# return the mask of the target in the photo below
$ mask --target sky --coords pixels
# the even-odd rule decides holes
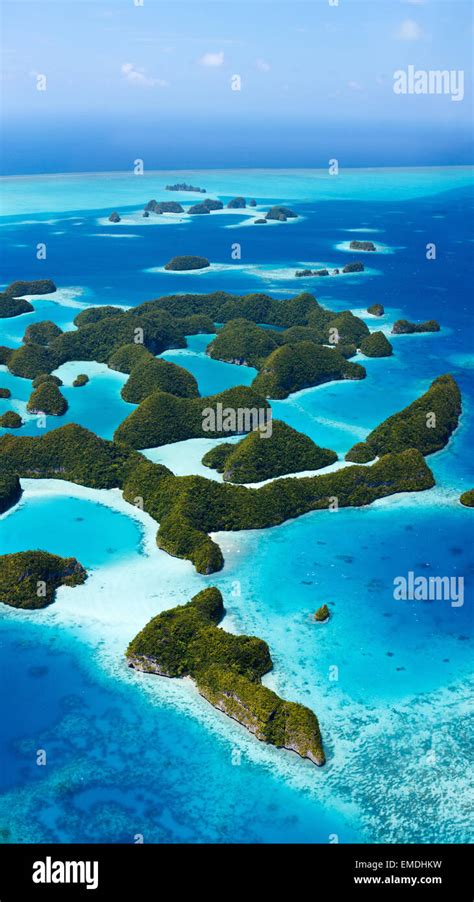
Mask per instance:
[[[473,4],[463,0],[190,0],[3,0],[2,61],[3,172],[127,169],[135,158],[145,158],[153,168],[188,168],[206,166],[321,166],[330,158],[344,158],[347,165],[398,165],[472,162],[472,80]],[[455,102],[450,94],[394,94],[394,73],[411,65],[418,70],[463,70],[464,98]]]

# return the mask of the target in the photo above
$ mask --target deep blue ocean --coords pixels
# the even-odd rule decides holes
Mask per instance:
[[[473,194],[469,168],[354,170],[335,178],[314,170],[253,170],[146,174],[143,178],[117,174],[4,178],[2,280],[54,278],[57,293],[32,299],[34,313],[0,321],[0,344],[18,346],[29,323],[49,318],[67,330],[80,309],[93,304],[134,305],[164,294],[193,291],[266,292],[282,298],[309,290],[330,310],[350,309],[388,334],[395,319],[438,319],[441,333],[393,337],[393,358],[363,360],[368,376],[363,382],[331,383],[272,403],[274,415],[342,455],[382,420],[418,397],[438,374],[453,373],[463,394],[462,422],[445,450],[427,459],[438,483],[431,491],[388,498],[364,509],[314,512],[274,529],[218,535],[227,562],[222,572],[205,578],[153,546],[153,524],[133,516],[116,491],[96,493],[54,482],[26,480],[21,504],[0,519],[0,554],[36,547],[77,558],[91,571],[85,586],[60,590],[55,604],[42,612],[20,612],[0,605],[2,712],[0,834],[5,841],[150,842],[465,842],[472,839],[467,760],[469,753],[469,678],[472,666],[474,552],[471,511],[459,505],[459,493],[474,485],[472,458],[473,423],[472,242]],[[320,719],[328,760],[321,770],[289,753],[266,747],[200,699],[189,685],[128,672],[123,655],[128,642],[152,615],[188,598],[208,584],[223,590],[229,630],[257,635],[268,641],[275,667],[267,682],[284,696],[313,707]],[[49,417],[46,429],[75,421],[108,439],[133,406],[119,397],[126,378],[101,365],[75,361],[59,369],[70,410],[59,420]],[[298,211],[299,220],[258,227],[249,212],[143,220],[140,209],[151,197],[193,203],[196,197],[164,192],[166,183],[186,179],[226,201],[236,193],[257,199],[257,213],[283,202]],[[210,360],[204,353],[211,336],[192,336],[186,350],[164,352],[164,357],[190,368],[203,395],[252,381],[254,371]],[[393,579],[408,573],[463,577],[465,603],[396,601],[393,596]],[[340,267],[353,258],[345,246],[354,237],[373,239],[380,252],[364,256],[365,273],[322,279],[295,279],[294,272],[306,265]],[[146,451],[178,473],[203,472],[204,439]],[[24,415],[32,384],[0,368],[0,386],[11,388],[12,400],[0,400],[0,413],[12,407]],[[162,267],[175,254],[206,255],[213,266],[199,274],[165,272]],[[332,619],[321,629],[310,616],[324,601],[330,605]],[[387,311],[380,321],[367,315],[366,307],[380,301]],[[38,435],[36,419],[29,416],[19,434]],[[91,375],[85,389],[71,387],[79,372]],[[37,243],[46,244],[47,260],[36,260]],[[436,244],[436,260],[426,260],[426,244]],[[123,221],[113,226],[106,217],[117,209]],[[46,750],[46,766],[36,764],[38,750]]]

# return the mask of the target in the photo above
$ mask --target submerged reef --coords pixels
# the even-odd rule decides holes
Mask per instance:
[[[126,654],[129,666],[147,672],[169,677],[192,676],[201,695],[217,708],[243,725],[260,740],[280,748],[291,750],[318,765],[324,765],[325,759],[318,721],[313,712],[298,703],[284,701],[275,693],[260,684],[262,676],[270,671],[273,665],[267,644],[257,637],[231,634],[218,627],[225,613],[221,592],[216,587],[209,587],[196,595],[188,603],[163,612],[151,620],[129,645]]]
[[[318,446],[305,434],[301,433],[279,420],[273,420],[271,434],[265,437],[257,429],[236,444],[227,443],[217,446],[204,455],[202,462],[205,466],[215,469],[222,474],[225,482],[240,483],[254,483],[284,475],[309,470],[316,470],[334,463],[338,459],[335,452]]]
[[[461,396],[457,383],[450,374],[440,376],[434,380],[427,392],[407,407],[388,418],[371,432],[364,441],[353,446],[346,454],[346,460],[362,463],[372,460],[378,455],[401,451],[408,448],[416,448],[425,456],[443,448],[458,424],[461,408]]]
[[[33,610],[46,607],[55,600],[56,589],[60,586],[76,586],[85,582],[88,573],[74,557],[63,558],[44,551],[36,550],[4,555],[0,555],[0,602],[16,608]]]

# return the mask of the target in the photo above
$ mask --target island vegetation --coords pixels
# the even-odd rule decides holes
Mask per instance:
[[[62,330],[54,322],[47,320],[31,324],[27,328],[24,335],[23,340],[26,343],[35,343],[41,345],[49,345],[52,340],[62,333]]]
[[[286,344],[272,352],[264,362],[259,373],[252,383],[252,387],[266,397],[276,399],[284,399],[291,393],[334,380],[357,380],[365,378],[366,372],[363,366],[349,361],[336,350],[318,345],[311,341],[301,341],[295,344]]]
[[[21,427],[23,423],[21,416],[16,412],[12,410],[9,410],[0,415],[0,427],[8,429],[16,429]]]
[[[178,256],[173,258],[165,265],[164,269],[170,271],[187,271],[201,269],[209,267],[210,263],[208,259],[200,256],[186,255]]]
[[[461,494],[460,501],[463,506],[470,507],[474,507],[474,488],[468,490]]]
[[[75,387],[82,387],[86,385],[89,381],[89,376],[86,374],[78,374],[75,378],[72,384],[74,388]]]
[[[226,530],[259,529],[277,525],[310,511],[327,508],[335,496],[340,507],[366,505],[379,498],[405,491],[421,491],[434,486],[434,479],[421,454],[414,449],[382,456],[372,467],[352,466],[330,473],[308,477],[277,479],[257,489],[209,480],[199,476],[176,477],[164,466],[150,462],[129,447],[104,440],[80,426],[69,424],[38,437],[5,435],[0,437],[0,461],[2,473],[29,478],[59,478],[94,488],[121,488],[127,502],[140,505],[160,526],[157,536],[157,545],[174,556],[191,560],[199,573],[211,573],[223,568],[222,550],[207,534]],[[178,403],[191,404],[198,402],[175,399]]]
[[[375,245],[372,241],[362,240],[351,240],[349,247],[352,250],[368,252],[374,252],[377,250]]]
[[[5,288],[4,293],[9,296],[17,298],[26,295],[42,295],[56,292],[57,288],[53,280],[49,279],[42,279],[40,280],[33,280],[31,281],[19,280],[12,283]]]
[[[390,357],[393,353],[393,347],[386,337],[384,333],[380,331],[376,331],[365,337],[361,340],[360,349],[363,354],[368,357]]]
[[[10,473],[0,473],[0,514],[4,513],[16,504],[17,504],[20,499],[22,494],[22,490],[19,478],[18,476]]]
[[[179,214],[184,213],[184,209],[180,203],[173,201],[164,201],[158,202],[155,200],[150,200],[144,208],[145,212],[152,212],[158,215],[166,213],[172,213]]]
[[[196,187],[184,182],[171,185],[166,185],[166,190],[173,191],[181,191],[201,193],[206,193],[206,188]]]
[[[405,319],[400,319],[395,322],[392,329],[392,334],[410,334],[419,333],[440,332],[440,326],[438,322],[434,320],[430,320],[419,323],[411,322]]]
[[[20,552],[13,554],[0,555],[0,602],[16,608],[33,610],[43,608],[51,604],[55,599],[57,589],[61,586],[76,586],[83,583],[87,577],[86,571],[74,557],[64,558],[41,550]]]
[[[367,308],[367,312],[374,316],[380,317],[384,315],[385,311],[383,305],[379,303],[374,303]]]
[[[410,448],[415,448],[425,456],[444,448],[458,424],[461,408],[461,395],[457,384],[451,375],[445,374],[434,380],[427,392],[407,407],[391,416],[371,432],[364,441],[353,446],[346,454],[346,460],[362,463],[373,460],[377,455],[385,455],[391,452],[398,452]]]
[[[246,200],[243,196],[239,196],[232,198],[227,204],[228,209],[241,209],[246,208]]]
[[[114,223],[118,223],[121,221],[121,217],[117,211],[113,211],[109,216],[108,218],[109,222]]]
[[[309,470],[317,470],[333,463],[338,459],[335,452],[318,446],[306,435],[301,433],[279,420],[273,420],[271,436],[263,439],[258,430],[252,432],[236,444],[226,443],[217,446],[204,455],[202,462],[205,466],[212,468],[223,474],[224,481],[235,483],[254,483],[284,475]]]
[[[297,218],[299,214],[297,214],[289,208],[285,206],[280,205],[276,205],[271,207],[267,213],[265,218],[268,220],[287,221],[287,219],[293,218]]]
[[[27,409],[30,414],[43,414],[53,416],[60,416],[65,414],[68,408],[68,404],[61,392],[60,389],[54,382],[47,381],[41,383],[38,387],[34,389],[27,403]]]
[[[29,301],[23,298],[16,298],[6,294],[5,292],[0,292],[0,318],[11,318],[28,313],[33,312],[34,308]]]
[[[5,387],[0,387],[0,399],[9,399],[11,396],[11,390]]]
[[[327,605],[323,603],[323,605],[319,607],[316,611],[314,615],[314,620],[317,622],[325,622],[329,619],[330,613]]]
[[[216,587],[209,587],[199,593],[188,603],[163,612],[151,620],[129,645],[126,654],[129,667],[169,677],[191,676],[202,695],[217,708],[243,725],[260,740],[293,751],[319,765],[324,764],[325,758],[318,721],[313,712],[298,703],[285,701],[261,684],[261,677],[272,669],[272,661],[267,644],[257,637],[229,634],[218,626],[225,613],[221,592]]]
[[[57,376],[52,374],[46,373],[41,373],[32,380],[32,386],[34,389],[39,387],[42,383],[52,383],[60,387],[63,384],[61,379]]]
[[[121,391],[122,398],[129,403],[139,404],[156,390],[160,390],[181,398],[197,398],[199,394],[197,382],[193,375],[183,368],[173,363],[154,357],[150,354],[146,354],[144,359],[139,360],[132,368],[128,379]]]
[[[223,414],[221,426],[217,423],[211,437],[223,437],[248,431],[252,427],[242,428],[236,416],[235,428],[227,421],[226,410],[234,414],[239,410],[267,409],[269,406],[265,399],[247,386],[239,386],[217,394],[205,397],[179,397],[164,391],[156,390],[145,398],[139,405],[119,426],[114,435],[115,441],[137,449],[155,447],[192,438],[203,438],[210,435],[205,428],[206,410],[217,410],[219,404]]]

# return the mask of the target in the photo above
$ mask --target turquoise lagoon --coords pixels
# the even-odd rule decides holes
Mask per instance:
[[[148,842],[436,842],[469,842],[468,732],[470,663],[472,659],[472,512],[458,504],[459,493],[474,484],[469,453],[473,438],[472,333],[469,290],[472,279],[468,225],[473,211],[469,169],[352,170],[336,178],[314,171],[226,171],[176,174],[225,199],[237,193],[255,197],[262,211],[272,202],[285,202],[303,215],[300,221],[263,228],[249,224],[249,213],[217,214],[188,221],[182,216],[156,225],[140,218],[139,207],[162,191],[172,174],[47,176],[4,179],[3,237],[9,253],[2,279],[53,277],[61,291],[33,301],[35,313],[0,321],[0,344],[18,345],[28,323],[46,317],[69,329],[78,310],[93,303],[133,305],[164,293],[207,290],[268,291],[283,297],[308,289],[333,310],[349,308],[388,333],[395,318],[440,320],[440,334],[393,337],[393,358],[363,361],[368,373],[364,382],[325,385],[272,404],[274,414],[342,455],[387,415],[415,399],[440,373],[451,372],[460,381],[464,403],[461,424],[447,449],[428,459],[438,483],[432,491],[386,499],[365,509],[312,513],[274,529],[217,535],[227,560],[221,573],[202,578],[189,565],[156,550],[152,520],[124,503],[119,492],[91,491],[55,481],[25,480],[23,501],[0,519],[1,553],[34,547],[77,556],[90,571],[85,586],[60,590],[55,605],[36,613],[1,610],[4,724],[8,724],[2,744],[0,827],[4,840],[134,842],[138,833]],[[275,667],[265,681],[283,695],[313,707],[320,719],[329,762],[322,769],[264,745],[202,701],[189,682],[170,681],[129,672],[122,656],[127,643],[151,616],[213,583],[225,594],[227,630],[257,634],[269,643]],[[76,421],[108,439],[133,406],[119,398],[125,378],[101,365],[77,362],[60,368],[70,409],[61,422],[49,417],[45,428]],[[210,360],[204,351],[212,336],[189,336],[187,348],[162,355],[194,372],[202,395],[252,381],[253,371]],[[344,264],[351,232],[363,232],[394,252],[373,255],[368,272],[345,279],[293,279],[300,262]],[[394,601],[393,579],[409,573],[463,577],[465,603]],[[219,479],[199,462],[212,441],[202,439],[146,451],[178,473],[199,472]],[[161,266],[176,253],[202,253],[212,260],[214,271],[197,274],[162,273]],[[0,384],[10,387],[13,398],[0,406],[24,411],[31,385],[0,368]],[[327,625],[315,625],[310,615],[325,601],[333,614]],[[385,304],[386,316],[377,321],[364,312],[376,300]],[[88,372],[92,381],[82,389],[70,387],[77,372]],[[48,261],[36,261],[33,250],[39,240],[47,243]],[[125,221],[114,227],[106,222],[111,209],[119,209]],[[437,243],[437,261],[424,258],[428,241]],[[231,245],[241,244],[241,260],[232,267]],[[36,766],[38,748],[47,750],[47,767]],[[39,434],[34,417],[23,428],[23,434]]]

